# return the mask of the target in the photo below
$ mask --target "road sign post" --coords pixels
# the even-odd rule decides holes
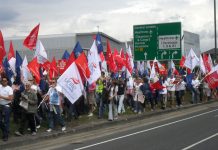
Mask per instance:
[[[155,56],[158,60],[169,60],[173,59],[176,60],[181,59],[181,23],[179,22],[175,22],[173,23],[152,24],[146,25],[136,25],[132,28],[134,28],[134,59],[135,61],[154,60]]]

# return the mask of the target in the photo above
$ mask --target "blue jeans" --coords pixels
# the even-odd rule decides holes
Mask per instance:
[[[11,109],[9,105],[0,105],[0,127],[3,133],[3,137],[8,137],[9,131],[10,121],[10,117]]]
[[[54,121],[58,121],[58,122],[63,128],[65,125],[65,124],[64,120],[61,115],[60,106],[58,105],[53,105],[49,107],[53,107],[52,106],[54,107],[50,109],[48,116],[49,122],[49,128],[54,129]]]
[[[96,93],[96,101],[98,105],[99,103],[99,118],[103,118],[104,111],[105,105],[102,98],[102,94],[98,93]]]
[[[136,101],[135,102],[134,111],[139,112],[143,112],[143,107],[141,103],[142,102]]]

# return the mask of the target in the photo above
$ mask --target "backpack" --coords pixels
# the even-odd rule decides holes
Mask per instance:
[[[143,95],[147,95],[150,91],[151,93],[151,91],[150,87],[148,83],[144,83],[144,84],[140,86],[140,90],[142,91]]]

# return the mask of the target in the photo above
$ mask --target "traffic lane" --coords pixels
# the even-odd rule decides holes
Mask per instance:
[[[189,149],[194,150],[217,150],[218,148],[218,136],[216,136],[203,142],[197,145],[192,147],[192,148]]]
[[[173,124],[165,126],[148,131],[142,133],[112,141],[108,142],[88,148],[89,149],[111,149],[111,148],[115,149],[119,148],[120,149],[132,149],[136,148],[140,149],[146,147],[149,149],[181,149],[199,140],[209,136],[218,131],[216,129],[218,122],[218,117],[213,117],[218,114],[217,109],[216,111],[208,114],[203,115],[198,117],[183,121]],[[151,125],[146,126],[142,128],[142,127],[125,132],[115,134],[98,139],[96,139],[89,141],[85,141],[84,144],[79,144],[76,146],[73,144],[64,148],[68,149],[77,148],[89,145],[98,143],[104,141],[113,139],[130,133],[134,133],[138,131],[150,129],[152,127],[156,127],[164,124],[166,121],[158,123],[154,123],[151,127]],[[172,121],[178,120],[178,118],[169,120]],[[191,115],[183,116],[183,120],[185,118]],[[170,123],[169,121],[166,122]]]

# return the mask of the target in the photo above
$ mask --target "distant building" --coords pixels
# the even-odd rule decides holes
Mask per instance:
[[[61,59],[62,55],[66,49],[69,53],[71,53],[77,41],[79,41],[83,49],[86,51],[90,49],[97,32],[93,32],[89,33],[74,33],[64,34],[44,35],[39,35],[38,39],[40,39],[48,55],[49,60],[51,61],[54,56],[56,60]],[[5,47],[7,52],[9,49],[10,40],[12,40],[14,48],[14,50],[17,50],[20,54],[22,58],[26,55],[28,60],[32,59],[34,55],[34,52],[30,50],[23,46],[23,41],[26,37],[14,37],[10,38],[5,38]],[[118,52],[121,48],[123,43],[120,41],[104,33],[100,32],[101,37],[103,46],[104,48],[104,52],[106,52],[107,46],[106,48],[106,43],[107,39],[109,40],[111,47],[111,51],[113,51],[115,47],[116,48],[118,49]]]
[[[215,53],[215,48],[208,50],[203,53],[210,54],[212,59],[214,62],[215,65],[215,59],[218,63],[218,50],[217,48]]]
[[[183,37],[184,35],[183,40],[183,48],[182,46],[183,52],[182,50],[183,55],[188,55],[189,52],[191,48],[192,48],[198,57],[199,57],[201,53],[200,46],[200,39],[199,35],[191,32],[185,31],[182,33],[184,34]]]

